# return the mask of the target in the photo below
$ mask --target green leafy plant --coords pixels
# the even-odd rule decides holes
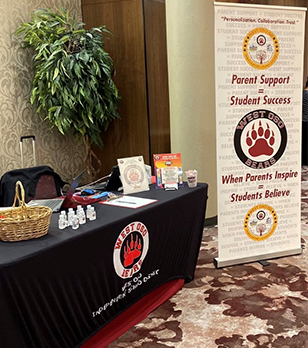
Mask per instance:
[[[119,99],[118,91],[113,81],[114,71],[113,61],[104,48],[104,41],[111,33],[106,27],[102,26],[88,30],[84,29],[84,23],[78,21],[75,12],[72,17],[69,12],[61,7],[57,13],[50,8],[37,10],[32,13],[31,21],[21,24],[16,32],[18,36],[22,35],[24,47],[33,47],[34,51],[33,61],[34,71],[30,100],[32,104],[36,104],[38,113],[42,119],[49,121],[51,127],[56,126],[62,134],[67,134],[73,129],[74,135],[84,140],[86,147],[86,163],[91,172],[95,172],[92,164],[93,156],[100,162],[91,149],[93,143],[103,148],[103,142],[101,138],[101,133],[106,131],[110,122],[119,117],[118,111]]]

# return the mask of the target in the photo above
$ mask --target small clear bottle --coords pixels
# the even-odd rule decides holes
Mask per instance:
[[[59,220],[61,216],[62,218],[63,216],[63,218],[65,222],[67,228],[68,224],[67,215],[65,210],[62,210],[60,213]]]
[[[96,220],[96,212],[93,206],[92,208],[91,206],[90,210],[90,214],[89,217],[90,215],[89,220],[91,221]]]
[[[90,219],[91,209],[91,205],[87,205],[86,211],[86,215],[87,219]]]
[[[86,216],[84,210],[81,206],[78,206],[77,209],[77,216],[80,224],[85,224],[86,222]]]
[[[72,221],[72,229],[74,229],[74,230],[79,228],[79,220],[77,216],[75,214]]]
[[[60,213],[62,217],[63,215],[65,219],[67,219],[67,215],[65,210],[62,210]]]
[[[72,225],[72,221],[75,215],[73,208],[69,208],[69,210],[67,216],[68,225],[70,226]]]
[[[62,215],[59,215],[58,226],[59,229],[65,229],[67,226],[67,221],[64,215],[60,214]]]

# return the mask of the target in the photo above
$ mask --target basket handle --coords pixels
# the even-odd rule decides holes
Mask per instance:
[[[16,207],[15,206],[18,199],[19,205],[20,207],[25,208],[26,208],[25,203],[25,192],[22,184],[21,181],[17,181],[15,185],[15,194],[14,201],[12,207]],[[20,189],[21,195],[21,197],[19,193],[19,189]]]

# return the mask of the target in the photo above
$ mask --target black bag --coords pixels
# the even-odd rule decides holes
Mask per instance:
[[[113,167],[112,170],[111,174],[106,184],[105,189],[105,190],[110,191],[117,191],[121,186],[122,188],[122,183],[120,177],[120,173],[118,165],[117,165]]]
[[[32,199],[54,198],[62,195],[62,189],[65,183],[57,173],[49,166],[37,166],[33,167],[13,170],[5,173],[1,178],[0,183],[0,206],[5,207],[12,206],[15,195],[15,184],[18,180],[22,182],[25,192],[25,201],[27,202]]]

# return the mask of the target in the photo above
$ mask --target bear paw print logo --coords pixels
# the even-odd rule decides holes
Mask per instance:
[[[118,276],[123,279],[127,279],[132,277],[135,273],[140,272],[142,266],[147,255],[149,248],[149,233],[147,227],[142,222],[138,221],[132,221],[121,230],[115,242],[113,256],[113,263],[115,271]]]
[[[263,109],[250,111],[241,118],[236,126],[234,134],[234,148],[239,160],[248,167],[254,169],[264,169],[276,164],[280,159],[284,153],[288,140],[286,127],[283,119],[272,111]]]
[[[274,151],[273,146],[275,142],[275,136],[268,123],[266,123],[266,130],[263,126],[259,120],[259,126],[257,130],[255,130],[255,125],[252,126],[251,132],[248,131],[246,137],[246,143],[249,148],[248,150],[249,154],[253,157],[257,157],[262,155],[271,156]]]
[[[131,238],[130,242],[126,241],[126,246],[124,246],[124,267],[127,267],[133,264],[134,260],[138,258],[141,254],[142,245],[140,240],[137,236],[135,241],[133,238],[133,236],[131,236]]]

